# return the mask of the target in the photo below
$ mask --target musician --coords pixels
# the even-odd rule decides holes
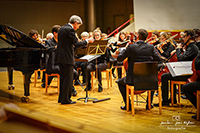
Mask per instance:
[[[45,47],[47,48],[46,59],[46,69],[47,67],[47,63],[49,58],[49,54],[52,52],[56,52],[58,40],[57,38],[58,34],[58,30],[59,30],[61,26],[59,25],[54,25],[52,28],[52,32],[50,35],[48,32],[48,36],[46,41],[45,42]],[[44,89],[45,87],[45,76],[46,72],[43,73],[43,78],[42,80],[43,84],[41,85]],[[49,86],[51,82],[53,78],[53,77],[49,77],[48,80],[48,84]],[[49,67],[52,68],[51,64],[50,63]],[[52,39],[49,39],[50,38]]]
[[[83,78],[82,85],[85,85],[86,83],[86,74],[85,70],[86,72],[86,67],[87,63],[85,62],[80,62],[76,61],[75,64],[75,68],[77,71],[77,68],[81,68]],[[85,31],[81,33],[81,41],[83,41],[87,39],[89,39],[89,33]],[[85,55],[75,55],[75,58],[80,58]],[[74,85],[78,85],[79,84],[77,80],[76,82],[75,80]],[[83,47],[84,50],[86,47]],[[78,79],[79,81],[79,76]]]
[[[34,29],[31,29],[28,34],[29,36],[30,37],[35,40],[38,41],[38,31]],[[40,76],[40,71],[37,72],[38,74],[37,80],[38,79],[42,78]]]
[[[160,43],[159,36],[160,38],[160,35],[158,31],[154,31],[153,33],[152,31],[152,41],[149,42],[149,43],[154,45],[155,46]]]
[[[154,61],[159,61],[160,59],[160,57],[159,57],[154,49],[154,46],[144,42],[146,39],[148,35],[148,32],[144,29],[139,29],[138,32],[138,40],[136,43],[132,44],[131,44],[125,49],[120,53],[119,54],[117,58],[117,61],[121,62],[122,61],[128,57],[128,64],[127,77],[122,78],[117,81],[121,95],[122,95],[125,105],[125,106],[121,106],[122,111],[123,110],[126,110],[126,88],[126,84],[133,85],[133,70],[134,62]],[[148,105],[147,104],[146,109],[148,109]],[[152,96],[154,92],[155,91],[152,91]],[[132,105],[128,106],[131,107],[131,106]],[[153,97],[151,100],[152,101]],[[131,103],[130,101],[129,103]]]
[[[48,33],[46,36],[46,40],[48,40],[52,38],[53,37],[53,33]]]
[[[194,67],[193,70],[194,68],[193,75],[194,73],[197,77],[194,79],[193,80],[195,81],[185,84],[182,89],[188,99],[193,105],[196,109],[197,107],[197,97],[193,94],[197,92],[197,90],[200,90],[200,53],[199,51],[197,57],[193,60],[194,64],[195,69]],[[192,116],[192,118],[196,119],[197,115],[193,115],[195,116]]]
[[[101,41],[102,40],[106,40],[108,35],[106,33],[102,33]]]
[[[71,100],[71,96],[73,83],[73,69],[75,64],[74,53],[74,47],[77,47],[86,46],[88,42],[93,42],[93,40],[91,39],[80,42],[78,42],[78,40],[75,34],[75,30],[76,30],[82,25],[82,21],[80,17],[76,15],[72,15],[69,20],[69,23],[61,27],[58,33],[58,44],[56,56],[56,62],[59,66],[60,70],[60,91],[58,101],[58,103],[65,104],[73,104],[77,102]]]
[[[192,37],[194,36],[194,32],[191,30],[186,30],[184,33],[184,38],[183,36],[184,44],[184,50],[183,47],[181,44],[177,45],[177,49],[171,52],[171,54],[177,53],[176,54],[178,61],[191,61],[195,58],[198,53],[198,48],[195,44],[194,39]],[[162,106],[169,106],[169,104],[171,101],[171,99],[168,99],[168,92],[169,94],[168,87],[168,80],[179,81],[187,81],[187,78],[191,77],[189,76],[181,76],[171,77],[173,76],[169,73],[165,73],[161,76],[162,88],[161,86],[162,92]],[[176,96],[176,89],[174,89],[174,103],[177,103]],[[159,106],[159,104],[154,104],[154,106]],[[176,88],[176,86],[173,87]]]
[[[90,90],[91,90],[91,85],[90,81],[91,77],[90,72],[92,71],[96,71],[96,69],[97,69],[97,73],[95,73],[99,76],[97,77],[98,79],[98,92],[102,92],[103,91],[102,84],[102,78],[101,71],[106,70],[107,68],[108,56],[109,56],[107,52],[105,54],[100,56],[100,57],[97,58],[97,68],[96,67],[96,59],[88,63],[87,67],[86,68],[86,77],[88,81],[87,89]],[[94,39],[97,40],[101,40],[101,33],[102,33],[100,29],[97,29],[93,31]]]
[[[182,43],[183,43],[183,39],[184,33],[182,30],[179,35],[180,35],[179,42]]]
[[[58,38],[58,32],[61,27],[60,25],[54,25],[52,28],[52,32],[53,36],[52,38],[47,40],[45,43],[45,47],[47,48],[46,59],[46,72],[42,73],[45,75],[46,73],[50,74],[52,73],[56,73],[60,74],[60,69],[58,65],[55,65],[55,56],[57,52]],[[48,86],[49,86],[51,82],[54,77],[55,76],[49,76],[48,79]],[[74,75],[74,79],[76,80],[78,76],[78,74],[76,70],[73,70]],[[74,87],[73,88],[72,95],[75,96],[77,95],[77,93]],[[44,89],[45,87],[45,77],[44,75],[44,80],[42,85],[41,85]]]
[[[161,44],[156,46],[157,49],[162,56],[167,58],[170,57],[170,53],[174,50],[176,46],[172,44],[168,41],[166,40],[169,39],[169,38],[166,32],[162,32],[160,36],[160,40]]]
[[[124,32],[120,32],[119,35],[118,41],[117,42],[117,46],[116,44],[117,48],[115,49],[114,50],[111,46],[112,49],[110,50],[114,53],[116,50],[116,54],[119,54],[122,50],[123,49],[126,47],[120,47],[118,46],[127,41],[126,38],[126,34]],[[116,61],[118,60],[113,60],[113,65],[116,66],[122,66],[123,65],[123,61],[119,62]],[[122,69],[121,68],[117,68],[118,74],[118,78],[122,78]],[[116,78],[116,75],[114,73],[115,68],[112,68],[113,77]],[[130,43],[130,39],[129,42],[127,43]]]
[[[38,34],[37,30],[33,29],[31,29],[28,34],[30,35],[28,36],[37,41],[38,35]]]

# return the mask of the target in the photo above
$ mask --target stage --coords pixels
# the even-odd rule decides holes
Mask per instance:
[[[86,93],[79,85],[74,86],[78,94],[78,95],[74,97],[72,95],[72,100],[77,102],[76,104],[66,105],[61,105],[57,102],[58,100],[57,87],[57,80],[55,77],[48,90],[48,94],[45,93],[45,88],[41,88],[41,80],[37,81],[36,87],[34,87],[34,73],[31,78],[32,83],[30,83],[30,101],[27,103],[22,103],[21,98],[24,92],[23,89],[23,77],[21,73],[22,72],[14,71],[14,80],[15,90],[8,90],[8,78],[7,73],[8,72],[4,71],[0,73],[0,106],[10,103],[16,104],[20,109],[15,112],[15,108],[10,110],[25,117],[32,117],[48,127],[45,129],[41,129],[31,125],[29,122],[18,122],[18,118],[5,121],[0,120],[0,132],[4,133],[19,132],[55,132],[50,125],[56,126],[56,128],[69,131],[70,132],[92,132],[107,133],[116,132],[120,133],[143,132],[172,132],[176,130],[183,133],[186,132],[199,132],[200,126],[200,121],[196,121],[190,117],[195,114],[187,113],[190,112],[195,113],[196,111],[189,101],[181,98],[181,106],[175,105],[172,107],[162,107],[162,115],[159,115],[159,108],[155,107],[149,111],[145,109],[146,104],[144,103],[135,104],[135,116],[132,116],[131,113],[120,109],[120,105],[121,106],[125,105],[122,102],[122,98],[118,89],[118,85],[115,83],[115,79],[113,79],[113,87],[106,89],[107,86],[106,75],[103,74],[103,92],[98,92],[97,84],[94,88],[94,90],[89,91],[89,97],[93,97],[99,99],[110,98],[110,100],[94,103],[91,100],[86,103],[82,100],[77,101],[78,98],[85,97]],[[154,103],[158,103],[158,97],[154,96]],[[146,92],[141,95],[146,98]],[[144,101],[139,95],[139,101]],[[181,110],[183,105],[188,105],[185,107]]]

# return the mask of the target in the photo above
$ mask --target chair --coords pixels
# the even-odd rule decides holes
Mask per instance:
[[[38,76],[37,73],[39,71],[43,71],[43,72],[47,70],[45,69],[39,69],[34,71],[35,75],[34,80],[34,87],[36,87],[37,77]]]
[[[138,93],[136,94],[142,93],[146,91],[148,91],[148,101],[149,109],[151,109],[151,90],[158,90],[159,96],[159,113],[160,115],[162,110],[161,99],[161,90],[159,86],[158,88],[158,82],[157,73],[158,75],[157,68],[157,62],[141,62],[137,63],[134,63],[134,68],[133,72],[134,78],[134,86],[125,85],[127,90],[126,89],[127,94],[126,95],[127,107],[127,111],[129,111],[129,94],[131,95],[131,99],[132,113],[133,117],[135,113],[134,106],[134,94]]]
[[[196,97],[197,95],[197,120],[200,120],[200,90],[197,90]]]
[[[46,80],[45,83],[45,89],[47,94],[48,88],[48,77],[51,76],[56,76],[57,78],[57,82],[58,92],[59,94],[59,89],[60,85],[59,87],[60,83],[60,75],[56,73],[47,74],[46,72],[45,77],[46,75],[45,80]]]
[[[174,84],[178,84],[178,102],[180,105],[180,101],[181,93],[180,95],[181,89],[181,85],[183,85],[187,83],[187,81],[171,81],[173,80],[170,81],[171,87],[171,103],[173,107],[174,102],[173,98],[174,100],[173,96],[174,98],[174,93],[173,95],[174,91]]]
[[[59,87],[60,83],[59,84],[60,80],[60,77],[59,72],[60,74],[60,69],[58,65],[55,65],[55,51],[49,53],[49,57],[47,63],[46,73],[45,78],[45,86],[46,92],[47,94],[48,84],[48,77],[51,76],[57,76],[58,80],[57,78],[58,93],[59,93],[59,89],[60,85]]]
[[[110,78],[110,85],[112,88],[112,71],[110,63],[108,61],[108,65],[106,70],[101,71],[102,74],[103,72],[106,73],[107,87],[109,90],[109,76]],[[94,76],[93,76],[96,71],[92,71],[91,74],[91,88],[93,89],[94,80]]]
[[[125,75],[125,70],[124,65],[120,65],[122,66],[113,66],[113,68],[117,68],[115,69],[120,68],[122,69],[122,77],[126,76]],[[115,75],[118,75],[118,71],[116,69],[117,74]],[[118,78],[119,80],[119,77]]]

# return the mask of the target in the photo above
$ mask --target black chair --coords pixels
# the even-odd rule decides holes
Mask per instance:
[[[158,89],[158,80],[157,76],[158,72],[158,63],[156,62],[137,62],[139,63],[134,63],[133,73],[134,77],[134,86],[132,86],[126,85],[127,91],[126,97],[127,103],[127,111],[129,111],[129,93],[131,96],[131,101],[132,111],[132,115],[136,114],[135,113],[134,106],[134,94],[138,94],[142,93],[146,91],[148,91],[148,108],[151,109],[151,91],[154,90],[158,90],[159,96],[159,113],[161,114],[162,105],[161,104],[161,91],[160,86]]]

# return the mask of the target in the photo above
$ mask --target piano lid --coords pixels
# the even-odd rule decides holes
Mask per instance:
[[[35,40],[18,30],[13,28],[10,26],[4,25],[0,25],[0,39],[1,39],[13,46],[20,47],[38,48],[46,48],[41,44],[39,43]]]

